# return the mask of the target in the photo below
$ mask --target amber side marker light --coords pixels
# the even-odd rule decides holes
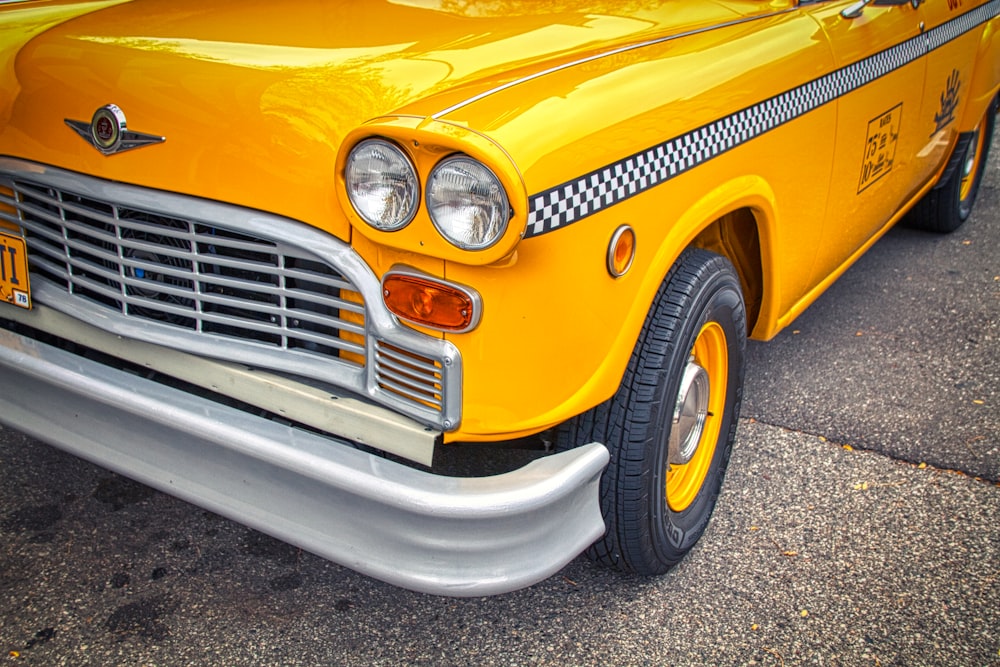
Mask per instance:
[[[389,310],[400,318],[426,327],[453,333],[462,333],[474,329],[478,324],[482,311],[481,297],[471,289],[408,272],[390,271],[384,277],[382,283],[384,301]]]
[[[609,245],[607,259],[607,268],[610,274],[616,278],[623,276],[630,268],[635,257],[636,237],[633,229],[627,225],[623,225],[616,230]]]

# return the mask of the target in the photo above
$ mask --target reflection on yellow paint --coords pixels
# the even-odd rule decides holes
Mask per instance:
[[[2,6],[7,3],[0,3],[0,46],[6,46],[16,39],[18,44],[24,43],[29,38],[53,26],[78,16],[128,1],[126,0],[99,0],[92,2],[86,2],[69,5],[61,3],[40,3],[21,6]]]
[[[18,3],[0,3],[0,79],[5,83],[0,90],[0,125],[8,123],[12,103],[20,89],[14,67],[14,60],[21,47],[33,37],[56,25],[78,16],[121,3],[127,0],[101,0],[70,5],[61,3],[35,3],[22,5]]]
[[[615,17],[586,17],[580,24],[571,25],[558,23],[538,26],[535,30],[500,32],[485,30],[467,35],[462,39],[444,43],[404,42],[357,48],[324,48],[150,36],[107,36],[77,35],[74,40],[109,45],[139,51],[168,54],[201,61],[224,64],[242,68],[274,71],[319,68],[378,66],[383,73],[400,82],[421,82],[424,86],[447,82],[452,83],[481,76],[498,62],[508,62],[514,53],[522,63],[550,57],[553,44],[578,46],[589,43],[602,43],[630,37],[650,26],[651,22]]]
[[[927,158],[936,152],[943,153],[950,145],[950,139],[951,133],[946,130],[940,130],[933,135],[928,143],[918,152],[917,157],[923,159]]]
[[[633,36],[639,29],[648,27],[648,23],[612,17],[594,17],[582,25],[551,24],[525,33],[514,33],[502,39],[481,40],[481,44],[473,45],[464,42],[451,49],[429,52],[424,57],[451,63],[453,68],[452,79],[461,80],[476,74],[483,61],[501,61],[516,53],[520,61],[527,62],[549,56],[552,44],[585,44],[591,41],[597,42],[612,41]],[[475,46],[475,58],[470,59],[468,48]]]
[[[434,11],[467,17],[552,16],[558,14],[574,14],[580,11],[580,3],[573,0],[495,0],[489,3],[477,2],[473,0],[389,0],[390,4]],[[587,11],[594,14],[625,16],[633,16],[647,10],[655,10],[664,4],[657,0],[607,0],[603,2],[592,2],[587,4]]]
[[[411,47],[414,43],[393,44],[362,48],[316,48],[206,40],[136,36],[107,37],[99,36],[76,36],[76,40],[118,46],[134,50],[170,54],[201,61],[220,63],[245,68],[267,70],[299,69],[334,66],[348,62],[373,59]]]

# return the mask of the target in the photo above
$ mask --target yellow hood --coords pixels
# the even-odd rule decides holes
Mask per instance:
[[[28,3],[7,6],[0,14],[0,33],[9,45],[0,49],[0,63],[5,66],[0,152],[118,180],[242,204],[302,219],[347,239],[349,230],[336,205],[333,168],[341,140],[350,130],[371,119],[390,114],[425,116],[525,75],[643,39],[733,19],[736,12],[719,4],[683,2],[664,12],[661,2],[604,2],[582,10],[573,2],[492,2],[484,9],[458,0],[414,0],[347,2],[320,0],[278,2],[151,0],[142,2]],[[166,142],[110,156],[102,155],[65,125],[66,119],[88,122],[98,108],[111,102],[124,110],[130,130],[167,137]],[[45,9],[58,18],[26,31],[27,18]]]

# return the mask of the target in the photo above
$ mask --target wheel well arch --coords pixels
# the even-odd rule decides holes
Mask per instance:
[[[701,248],[726,257],[734,266],[738,274],[743,292],[746,310],[748,334],[754,330],[760,315],[764,297],[764,275],[762,261],[761,241],[757,218],[753,209],[749,207],[742,207],[726,213],[706,226],[692,241],[691,246]]]
[[[545,428],[552,427],[595,406],[611,397],[620,384],[648,313],[654,307],[660,288],[680,256],[689,248],[700,248],[726,257],[735,268],[744,297],[748,331],[751,337],[765,339],[773,335],[776,320],[778,277],[771,249],[774,245],[776,214],[775,197],[768,183],[758,176],[744,176],[719,185],[667,224],[665,235],[649,246],[652,257],[643,272],[628,275],[621,285],[630,292],[627,300],[628,312],[618,326],[609,329],[614,332],[614,339],[606,350],[602,361],[584,386],[537,420]],[[515,433],[519,436],[539,431],[533,427]]]
[[[690,207],[677,219],[659,249],[654,265],[662,268],[661,281],[685,247],[698,247],[726,257],[735,267],[740,279],[747,310],[748,336],[766,341],[776,333],[781,290],[780,270],[773,251],[776,243],[778,222],[778,208],[774,191],[766,180],[757,175],[745,175],[719,184]]]

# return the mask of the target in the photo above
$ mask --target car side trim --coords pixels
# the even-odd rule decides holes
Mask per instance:
[[[925,33],[707,124],[529,197],[529,210],[525,239],[563,228],[652,188],[833,101],[918,59],[969,31],[1000,15],[1000,0],[992,0]]]

